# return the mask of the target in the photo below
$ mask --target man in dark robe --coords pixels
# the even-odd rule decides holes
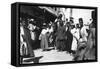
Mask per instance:
[[[32,43],[30,31],[27,27],[26,25],[23,26],[24,30],[24,34],[23,37],[24,39],[27,44],[27,45],[29,56],[34,57],[35,56],[33,51],[32,48]]]
[[[56,46],[58,51],[63,51],[65,47],[64,40],[65,38],[64,37],[65,29],[63,25],[63,22],[61,21],[59,21],[59,27],[57,28],[56,37]]]
[[[72,52],[71,49],[72,44],[73,36],[70,31],[71,26],[69,25],[69,21],[68,24],[67,28],[68,26],[68,28],[66,32],[65,33],[65,34],[67,38],[65,42],[66,48],[65,48],[68,53],[71,53]]]

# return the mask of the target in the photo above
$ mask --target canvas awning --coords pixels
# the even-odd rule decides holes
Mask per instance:
[[[57,17],[58,16],[56,11],[55,11],[52,9],[48,7],[45,7],[41,6],[43,7],[39,6],[39,8],[44,9],[51,13]]]

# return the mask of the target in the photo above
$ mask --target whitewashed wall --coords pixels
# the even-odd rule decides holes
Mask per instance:
[[[90,21],[88,20],[91,19],[91,14],[93,10],[91,9],[79,9],[73,8],[71,13],[71,8],[66,8],[68,9],[63,8],[62,10],[65,15],[65,18],[68,18],[69,21],[69,17],[72,16],[74,18],[74,22],[77,23],[78,23],[78,19],[81,18],[83,18],[84,24],[86,24]]]
[[[88,20],[91,19],[91,14],[93,10],[87,9],[72,9],[72,17],[74,17],[75,24],[76,23],[78,23],[78,19],[81,18],[83,18],[84,24],[86,24],[90,21]]]

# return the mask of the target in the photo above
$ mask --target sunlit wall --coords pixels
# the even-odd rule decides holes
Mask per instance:
[[[70,17],[73,17],[74,19],[74,23],[78,23],[78,19],[81,18],[83,18],[84,24],[87,24],[91,18],[92,12],[94,10],[90,9],[82,9],[70,8],[63,8],[62,11],[65,15],[65,18],[68,18],[68,21]]]

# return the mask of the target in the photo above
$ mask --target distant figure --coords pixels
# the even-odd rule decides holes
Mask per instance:
[[[35,34],[34,29],[35,31],[36,26],[32,24],[29,24],[28,27],[30,29],[31,39],[34,40],[35,40]]]
[[[39,35],[39,40],[41,40],[41,43],[40,44],[43,51],[47,50],[48,48],[48,42],[47,35],[48,29],[45,27],[44,27],[41,32],[40,37]]]
[[[87,42],[88,33],[87,30],[89,29],[88,26],[83,25],[83,26],[80,31],[81,37],[81,41],[83,41]]]
[[[28,27],[30,31],[31,39],[32,49],[36,49],[37,44],[36,41],[37,43],[36,38],[37,34],[36,33],[36,25],[32,22],[33,23],[30,22],[28,26]]]
[[[79,23],[80,27],[79,25],[80,29],[83,27],[83,18],[79,18]]]
[[[73,35],[73,39],[72,46],[71,50],[76,51],[77,50],[77,46],[80,36],[78,25],[77,23],[76,26],[76,27],[71,30],[71,32]]]
[[[66,28],[66,33],[65,31],[66,38],[65,42],[66,48],[65,48],[68,53],[71,53],[72,52],[71,49],[72,44],[73,36],[71,32],[70,27],[71,27],[69,21],[68,24]]]

